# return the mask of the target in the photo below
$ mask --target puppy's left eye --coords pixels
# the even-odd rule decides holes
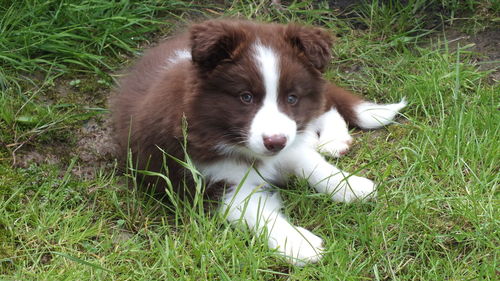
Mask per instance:
[[[253,100],[253,96],[250,92],[246,91],[245,91],[240,94],[240,99],[243,103],[247,104],[251,104]]]
[[[287,103],[291,105],[293,105],[297,104],[297,103],[299,99],[296,95],[288,95],[287,99]]]

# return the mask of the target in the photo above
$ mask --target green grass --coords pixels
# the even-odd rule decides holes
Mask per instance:
[[[0,280],[369,280],[496,280],[499,270],[499,247],[500,209],[498,163],[500,137],[498,108],[500,87],[478,68],[471,46],[452,48],[436,36],[442,34],[442,26],[429,31],[426,21],[437,13],[445,24],[467,32],[476,32],[489,28],[498,28],[498,1],[408,1],[413,5],[405,6],[396,1],[380,1],[355,8],[347,17],[331,12],[326,4],[318,5],[300,1],[289,5],[287,10],[277,10],[260,1],[234,1],[226,8],[179,1],[53,1],[0,1],[0,145]],[[94,176],[86,180],[74,172],[83,166],[97,166],[78,158],[79,129],[90,120],[105,120],[105,99],[113,83],[113,75],[145,46],[191,18],[222,14],[282,22],[292,21],[320,25],[340,35],[333,48],[334,59],[325,76],[330,80],[378,102],[392,102],[406,96],[410,103],[399,123],[377,131],[353,131],[356,141],[349,155],[331,162],[348,171],[358,171],[379,183],[378,202],[346,204],[333,203],[325,196],[314,193],[302,179],[293,179],[283,194],[286,213],[296,225],[305,227],[326,240],[327,253],[320,263],[300,268],[289,265],[266,247],[265,239],[232,227],[220,217],[201,208],[202,201],[190,206],[175,199],[178,209],[147,194],[126,187],[127,178],[111,168],[97,168]],[[33,150],[43,153],[59,145],[66,146],[57,163],[28,163],[22,167],[12,166],[14,158]]]

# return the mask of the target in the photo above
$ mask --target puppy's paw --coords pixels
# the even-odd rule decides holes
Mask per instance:
[[[374,182],[366,178],[357,176],[349,176],[343,183],[343,188],[334,194],[332,199],[336,201],[344,202],[349,203],[358,200],[372,200],[376,198],[376,194],[375,190],[376,186]]]
[[[332,138],[320,137],[318,143],[318,151],[327,155],[338,158],[346,154],[348,151],[353,141],[352,136],[348,135]]]
[[[276,249],[291,263],[298,266],[303,266],[309,263],[315,263],[321,259],[324,249],[322,239],[306,229],[299,227],[288,227],[273,231],[273,235],[269,239],[269,247]]]

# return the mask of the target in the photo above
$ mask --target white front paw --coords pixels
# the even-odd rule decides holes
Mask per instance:
[[[309,231],[301,227],[282,227],[284,228],[274,230],[272,234],[269,238],[269,247],[276,249],[291,263],[298,266],[303,266],[308,263],[313,263],[318,261],[321,259],[324,249],[323,244],[323,240]]]
[[[374,182],[366,178],[357,176],[349,176],[346,180],[342,182],[343,188],[334,194],[333,195],[333,200],[337,201],[346,202],[351,202],[357,200],[366,200],[375,199],[376,195],[375,188],[376,186]]]
[[[347,153],[352,143],[352,137],[349,135],[333,138],[320,137],[318,144],[318,148],[319,152],[324,153],[337,158]]]

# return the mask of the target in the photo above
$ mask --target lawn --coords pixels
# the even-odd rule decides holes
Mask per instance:
[[[375,1],[346,8],[334,6],[338,1],[282,1],[283,7],[270,6],[270,1],[190,1],[21,0],[0,2],[0,280],[497,280],[500,273],[500,197],[498,192],[500,160],[499,67],[500,4],[497,0]],[[377,102],[395,102],[406,96],[409,104],[396,123],[378,131],[352,130],[356,142],[346,157],[330,160],[344,170],[361,174],[379,183],[377,202],[340,204],[312,191],[302,179],[294,179],[282,190],[286,213],[294,224],[307,228],[326,240],[326,255],[319,263],[300,267],[289,265],[274,251],[267,248],[265,239],[228,225],[220,215],[203,207],[203,201],[192,204],[175,199],[171,202],[158,201],[153,195],[133,189],[133,175],[122,175],[113,157],[106,100],[121,70],[138,57],[143,49],[192,21],[222,16],[232,16],[285,23],[290,21],[322,26],[337,36],[333,49],[333,59],[325,75],[327,79]]]

